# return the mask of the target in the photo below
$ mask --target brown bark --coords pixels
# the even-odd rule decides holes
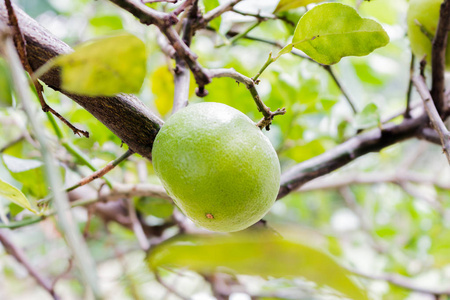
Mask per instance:
[[[96,118],[105,125],[135,152],[151,160],[151,151],[154,139],[163,121],[153,113],[134,95],[120,94],[114,97],[91,97],[73,94],[66,92],[61,89],[61,85],[59,72],[56,68],[51,70],[40,78],[44,83],[53,89],[62,92],[88,111]],[[63,54],[69,53],[73,50],[68,45],[58,39],[20,9],[15,6],[15,9],[19,24],[27,43],[26,48],[29,63],[34,71],[54,57]],[[9,23],[6,8],[4,3],[0,1],[0,21],[5,24]],[[92,136],[95,137],[96,133],[92,131]]]

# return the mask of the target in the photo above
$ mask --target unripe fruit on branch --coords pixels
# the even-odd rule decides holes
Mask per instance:
[[[275,201],[278,193],[280,181],[280,167],[276,152],[268,139],[248,117],[239,111],[226,105],[217,103],[202,103],[191,105],[172,115],[159,132],[155,140],[152,152],[154,169],[166,190],[180,209],[197,225],[213,231],[230,232],[245,229],[260,220],[268,211]]]

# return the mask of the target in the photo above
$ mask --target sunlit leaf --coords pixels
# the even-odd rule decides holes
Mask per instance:
[[[367,298],[366,294],[349,278],[350,273],[339,265],[328,255],[304,243],[295,242],[281,238],[270,232],[247,232],[233,235],[181,236],[162,243],[151,251],[148,256],[148,262],[151,269],[155,269],[159,267],[176,267],[189,268],[198,272],[207,274],[219,270],[240,274],[281,277],[303,277],[320,285],[326,285],[354,299],[362,300]]]
[[[104,38],[88,42],[76,48],[74,52],[70,54],[61,56],[56,59],[56,63],[62,70],[62,86],[64,90],[74,93],[94,96],[95,95],[103,95],[110,96],[119,93],[138,93],[141,87],[146,73],[146,51],[144,43],[138,38],[129,34],[123,34],[121,35]]]
[[[376,49],[385,46],[389,41],[389,37],[380,24],[372,20],[361,18],[355,10],[349,6],[337,3],[326,3],[317,6],[310,10],[302,17],[297,25],[292,42],[293,47],[303,51],[313,59],[320,63],[328,65],[339,62],[342,57],[349,56],[362,56],[367,55]]]
[[[29,210],[30,211],[36,214],[38,214],[37,210],[34,208],[30,202],[22,192],[15,187],[6,182],[1,179],[0,180],[0,197],[1,197],[18,205]]]
[[[300,7],[305,6],[312,3],[317,3],[322,1],[324,0],[280,0],[280,1],[274,11],[274,13],[278,13],[281,12]]]
[[[314,157],[323,153],[326,149],[325,145],[325,141],[319,140],[321,139],[317,139],[310,142],[300,145],[295,146],[287,150],[284,154],[297,162],[301,162]]]
[[[3,161],[5,165],[10,172],[11,176],[16,180],[22,184],[21,190],[29,197],[33,204],[35,200],[29,196],[33,196],[37,199],[45,197],[49,192],[47,184],[45,180],[45,173],[42,162],[38,160],[26,159],[18,158],[13,156],[7,155],[3,155]],[[65,170],[61,167],[60,169],[63,175]]]
[[[167,66],[161,66],[154,71],[150,77],[151,89],[155,97],[154,103],[159,113],[164,116],[171,111],[173,106],[174,90],[174,78],[172,74],[169,70]]]
[[[118,30],[123,28],[123,26],[122,21],[120,17],[115,15],[105,15],[101,16],[96,16],[90,19],[89,22],[91,25],[97,28],[106,28],[110,30]]]
[[[220,5],[219,0],[204,0],[203,3],[205,7],[205,12],[208,12],[217,7]],[[210,26],[217,31],[219,30],[221,22],[221,16],[218,17],[209,22],[209,26]]]
[[[0,59],[0,108],[2,107],[6,107],[11,106],[13,102],[12,95],[12,83],[8,68],[4,60],[5,59]]]

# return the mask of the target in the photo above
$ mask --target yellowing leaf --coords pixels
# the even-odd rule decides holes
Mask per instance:
[[[377,48],[385,46],[389,41],[389,37],[380,24],[370,19],[361,18],[356,11],[352,7],[338,3],[327,3],[316,6],[305,14],[298,23],[293,38],[292,45],[296,48],[304,52],[317,62],[328,65],[339,62],[342,57],[349,56],[363,56],[370,53]]]
[[[171,111],[173,106],[174,92],[174,78],[168,67],[164,65],[157,68],[152,74],[150,78],[151,89],[155,97],[154,103],[159,113],[163,116],[167,115]],[[189,97],[192,96],[196,86],[195,81],[191,75],[190,80],[189,93]]]
[[[29,201],[22,192],[15,187],[6,182],[1,179],[0,180],[0,197],[5,198],[5,199],[14,203],[22,207],[27,209],[36,214],[38,214],[38,212],[34,209]]]
[[[278,13],[281,12],[300,7],[305,6],[312,3],[317,3],[322,1],[324,0],[280,0],[280,1],[274,11],[274,13]]]
[[[139,92],[146,74],[146,51],[144,43],[138,38],[129,34],[124,34],[116,36],[104,38],[88,42],[76,48],[74,52],[70,54],[57,57],[55,63],[61,68],[62,86],[64,90],[74,93],[94,96],[99,95],[111,96],[120,93],[134,93]]]
[[[215,8],[219,6],[220,4],[218,0],[204,0],[203,3],[205,7],[205,12],[208,12]],[[221,22],[221,16],[219,16],[211,21],[209,24],[211,27],[217,31],[219,30]]]
[[[195,271],[208,274],[218,270],[241,274],[263,276],[286,277],[303,277],[320,285],[328,286],[355,300],[367,299],[367,295],[349,278],[350,272],[341,267],[335,260],[328,255],[308,245],[280,238],[270,232],[248,232],[231,235],[192,235],[180,236],[165,242],[154,248],[149,254],[147,258],[150,268],[154,270],[159,267],[174,267],[189,268]]]
[[[154,71],[151,76],[150,81],[151,85],[151,89],[155,97],[154,103],[159,113],[164,116],[171,111],[173,106],[174,90],[174,78],[172,74],[169,70],[167,66],[161,66]]]

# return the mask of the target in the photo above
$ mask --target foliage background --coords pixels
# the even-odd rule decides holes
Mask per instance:
[[[438,289],[446,287],[450,277],[450,215],[449,172],[441,147],[423,141],[410,140],[387,148],[378,153],[368,154],[326,177],[307,185],[276,203],[265,219],[269,225],[283,235],[314,245],[331,253],[343,264],[371,275],[393,273],[410,277],[420,285]],[[390,44],[365,57],[349,57],[332,67],[344,88],[360,113],[355,115],[330,75],[319,64],[291,55],[284,55],[262,75],[258,90],[266,104],[272,108],[287,107],[286,115],[276,118],[267,135],[277,151],[283,170],[333,148],[361,130],[373,128],[404,109],[409,77],[410,52],[406,32],[406,1],[377,0],[362,3],[359,8],[360,15],[378,20],[392,38]],[[171,64],[158,48],[156,30],[142,25],[130,15],[107,1],[69,0],[16,1],[25,11],[59,38],[72,46],[90,39],[126,30],[142,39],[148,47],[148,74],[138,98],[164,119],[170,115],[173,95],[173,78],[168,68]],[[106,222],[96,214],[89,218],[85,208],[73,208],[80,230],[90,221],[86,239],[97,266],[100,283],[108,299],[178,299],[159,284],[143,262],[145,253],[139,249],[133,231],[114,222]],[[48,194],[40,166],[14,173],[14,158],[37,161],[40,155],[30,141],[30,128],[22,111],[11,97],[7,71],[3,65],[1,70],[0,147],[1,151],[0,177],[18,187],[31,199],[38,200]],[[204,30],[195,36],[192,47],[202,65],[209,68],[231,67],[248,76],[255,75],[271,51],[278,51],[275,47],[267,43],[241,39],[232,45],[218,47],[229,30],[240,32],[253,23],[255,19],[230,12],[223,15],[220,22],[213,25],[223,36]],[[91,133],[90,139],[74,136],[67,127],[63,129],[68,140],[85,152],[97,169],[122,154],[121,141],[103,125],[65,96],[46,88],[45,94],[49,104],[73,123]],[[10,235],[16,245],[24,249],[32,265],[48,277],[55,278],[69,267],[70,255],[52,217],[37,224],[14,230]],[[266,295],[260,299],[324,299],[312,284],[299,279],[295,280],[239,276],[226,286],[233,300],[250,299],[250,295]],[[0,299],[50,298],[12,257],[2,252],[0,258]],[[195,95],[192,81],[190,102],[208,101],[221,102],[237,108],[257,122],[260,116],[247,90],[230,78],[215,79],[208,87],[209,95],[202,100]],[[213,299],[213,291],[205,278],[190,271],[183,275],[166,271],[163,275],[165,282],[195,299]],[[139,156],[134,156],[107,175],[118,182],[135,183],[141,181],[159,184],[150,163]],[[60,146],[50,124],[46,121],[48,138],[65,178],[65,185],[69,186],[91,172]],[[132,199],[147,225],[154,226],[171,223],[173,207],[166,202],[154,198]],[[362,285],[371,292],[373,299],[436,299],[430,296],[399,288],[383,280],[363,280]],[[284,45],[293,34],[294,27],[281,20],[266,20],[248,35]],[[63,299],[80,299],[86,297],[77,271],[73,269],[57,281],[56,290]],[[278,1],[257,1],[247,0],[235,7],[242,11],[271,13]],[[0,208],[1,217],[30,214],[16,205],[2,200]],[[77,190],[81,195],[94,195],[102,182],[94,182],[91,186]],[[283,13],[287,18],[296,22],[306,10],[299,8]],[[20,136],[25,138],[7,150],[1,147]],[[165,231],[164,236],[173,235],[177,229],[173,226]],[[421,101],[414,91],[412,105],[420,105]],[[340,1],[355,7],[355,1]],[[22,161],[29,167],[31,161]]]

